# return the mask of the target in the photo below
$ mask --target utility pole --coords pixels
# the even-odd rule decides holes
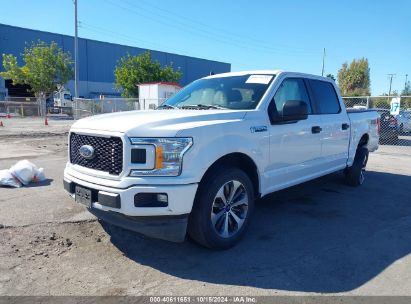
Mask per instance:
[[[78,28],[77,9],[77,0],[72,0],[74,1],[75,19],[75,27],[74,46],[74,50],[75,70],[74,72],[75,76],[75,96],[77,99],[79,95],[78,88],[78,80],[79,76],[78,63]]]
[[[408,74],[405,74],[405,82],[404,91],[407,87]]]
[[[387,74],[390,79],[390,83],[388,96],[391,96],[391,92],[392,84],[393,77],[397,76],[395,75],[397,74]]]
[[[326,54],[326,50],[324,47],[323,51],[322,66],[322,74],[320,75],[324,76],[325,59]]]

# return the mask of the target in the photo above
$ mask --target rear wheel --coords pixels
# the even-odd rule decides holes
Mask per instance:
[[[352,166],[348,168],[344,171],[347,184],[351,186],[358,186],[363,184],[365,180],[365,170],[368,160],[369,152],[367,148],[363,147],[358,147],[356,153]]]
[[[189,220],[189,227],[188,233],[192,239],[204,246],[215,249],[222,249],[229,248],[235,245],[245,233],[254,205],[254,190],[250,179],[247,174],[237,168],[232,168],[222,167],[209,175],[201,184]]]

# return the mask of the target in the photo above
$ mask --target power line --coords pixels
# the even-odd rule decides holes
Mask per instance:
[[[104,28],[89,24],[82,21],[81,26],[82,31],[89,31],[101,34],[123,40],[133,44],[133,47],[152,49],[149,47],[143,47],[139,44],[143,42],[148,44],[157,45],[157,47],[161,46],[161,48],[154,51],[160,51],[160,49],[164,47],[165,52],[169,53],[171,51],[178,53],[183,56],[196,56],[196,55],[190,54],[186,54],[186,51],[168,46],[169,45],[164,45],[150,42],[146,40],[137,39],[134,37],[127,35],[123,33],[120,33]],[[229,61],[231,64],[242,65],[245,63],[243,62],[238,62],[230,60],[224,59],[218,58],[220,59],[211,59],[215,61],[225,62]],[[255,68],[267,69],[267,66],[257,65],[253,65],[254,69]],[[204,57],[201,55],[197,55],[199,57]]]
[[[174,23],[176,22],[184,25],[185,26],[195,27],[199,29],[204,32],[204,31],[213,35],[218,35],[227,39],[233,39],[233,37],[238,37],[235,41],[239,41],[248,43],[253,40],[255,45],[257,42],[262,47],[273,50],[294,51],[310,52],[315,53],[318,51],[314,50],[310,50],[306,49],[287,46],[278,46],[275,48],[266,44],[266,41],[261,40],[254,37],[241,35],[238,34],[219,27],[213,26],[213,24],[207,24],[202,22],[198,20],[195,20],[172,11],[163,8],[146,1],[141,1],[145,3],[144,7],[134,2],[130,2],[126,0],[119,0],[125,3],[138,8],[149,13],[151,12],[149,7],[147,11],[147,6],[152,7],[151,11],[155,16],[162,15],[157,12],[162,11],[166,13],[166,15],[163,14],[164,17],[169,19],[170,17],[175,19]],[[203,29],[207,27],[207,30]]]
[[[143,43],[147,45],[151,45],[156,47],[171,49],[178,52],[182,52],[182,50],[180,50],[161,44],[138,38],[133,37],[126,34],[117,32],[104,28],[93,25],[83,22],[82,23],[82,29],[84,29],[88,31],[91,31],[104,34],[113,37],[117,38],[121,38],[123,40],[139,44]],[[140,46],[135,46],[138,47],[142,47]],[[153,47],[148,47],[151,48]]]
[[[291,51],[282,50],[259,46],[253,44],[240,42],[235,40],[231,38],[224,37],[220,35],[215,34],[203,29],[195,29],[195,26],[190,25],[179,22],[170,22],[165,19],[160,19],[156,17],[160,14],[150,15],[146,9],[141,9],[137,11],[132,8],[123,6],[117,2],[114,3],[108,0],[104,0],[109,4],[116,7],[144,18],[146,18],[154,22],[162,24],[169,28],[171,27],[176,28],[184,33],[188,33],[193,35],[196,37],[202,36],[215,41],[232,46],[237,47],[244,49],[248,49],[261,52],[272,54],[284,53],[288,53]],[[306,53],[305,56],[310,55]]]

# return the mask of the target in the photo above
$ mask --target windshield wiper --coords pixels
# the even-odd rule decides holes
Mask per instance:
[[[164,105],[160,105],[160,106],[156,108],[159,109],[177,109],[179,108],[168,104],[162,104]]]
[[[228,108],[216,105],[210,105],[199,104],[195,105],[185,105],[180,108],[183,109],[199,109],[201,110],[206,109],[204,110],[211,109],[226,109]]]

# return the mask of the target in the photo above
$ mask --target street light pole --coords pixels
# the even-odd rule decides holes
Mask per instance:
[[[77,99],[79,95],[78,92],[78,80],[79,76],[78,69],[78,29],[77,10],[77,0],[72,0],[74,1],[75,17],[75,28],[74,47],[74,53],[75,69],[74,73],[75,77],[75,86],[74,84],[75,90],[75,96]]]
[[[326,54],[326,50],[324,47],[323,51],[322,64],[322,74],[320,75],[324,76],[325,59]]]
[[[393,77],[397,74],[388,74],[388,76],[390,79],[390,83],[388,96],[391,96],[391,92],[392,84]]]

